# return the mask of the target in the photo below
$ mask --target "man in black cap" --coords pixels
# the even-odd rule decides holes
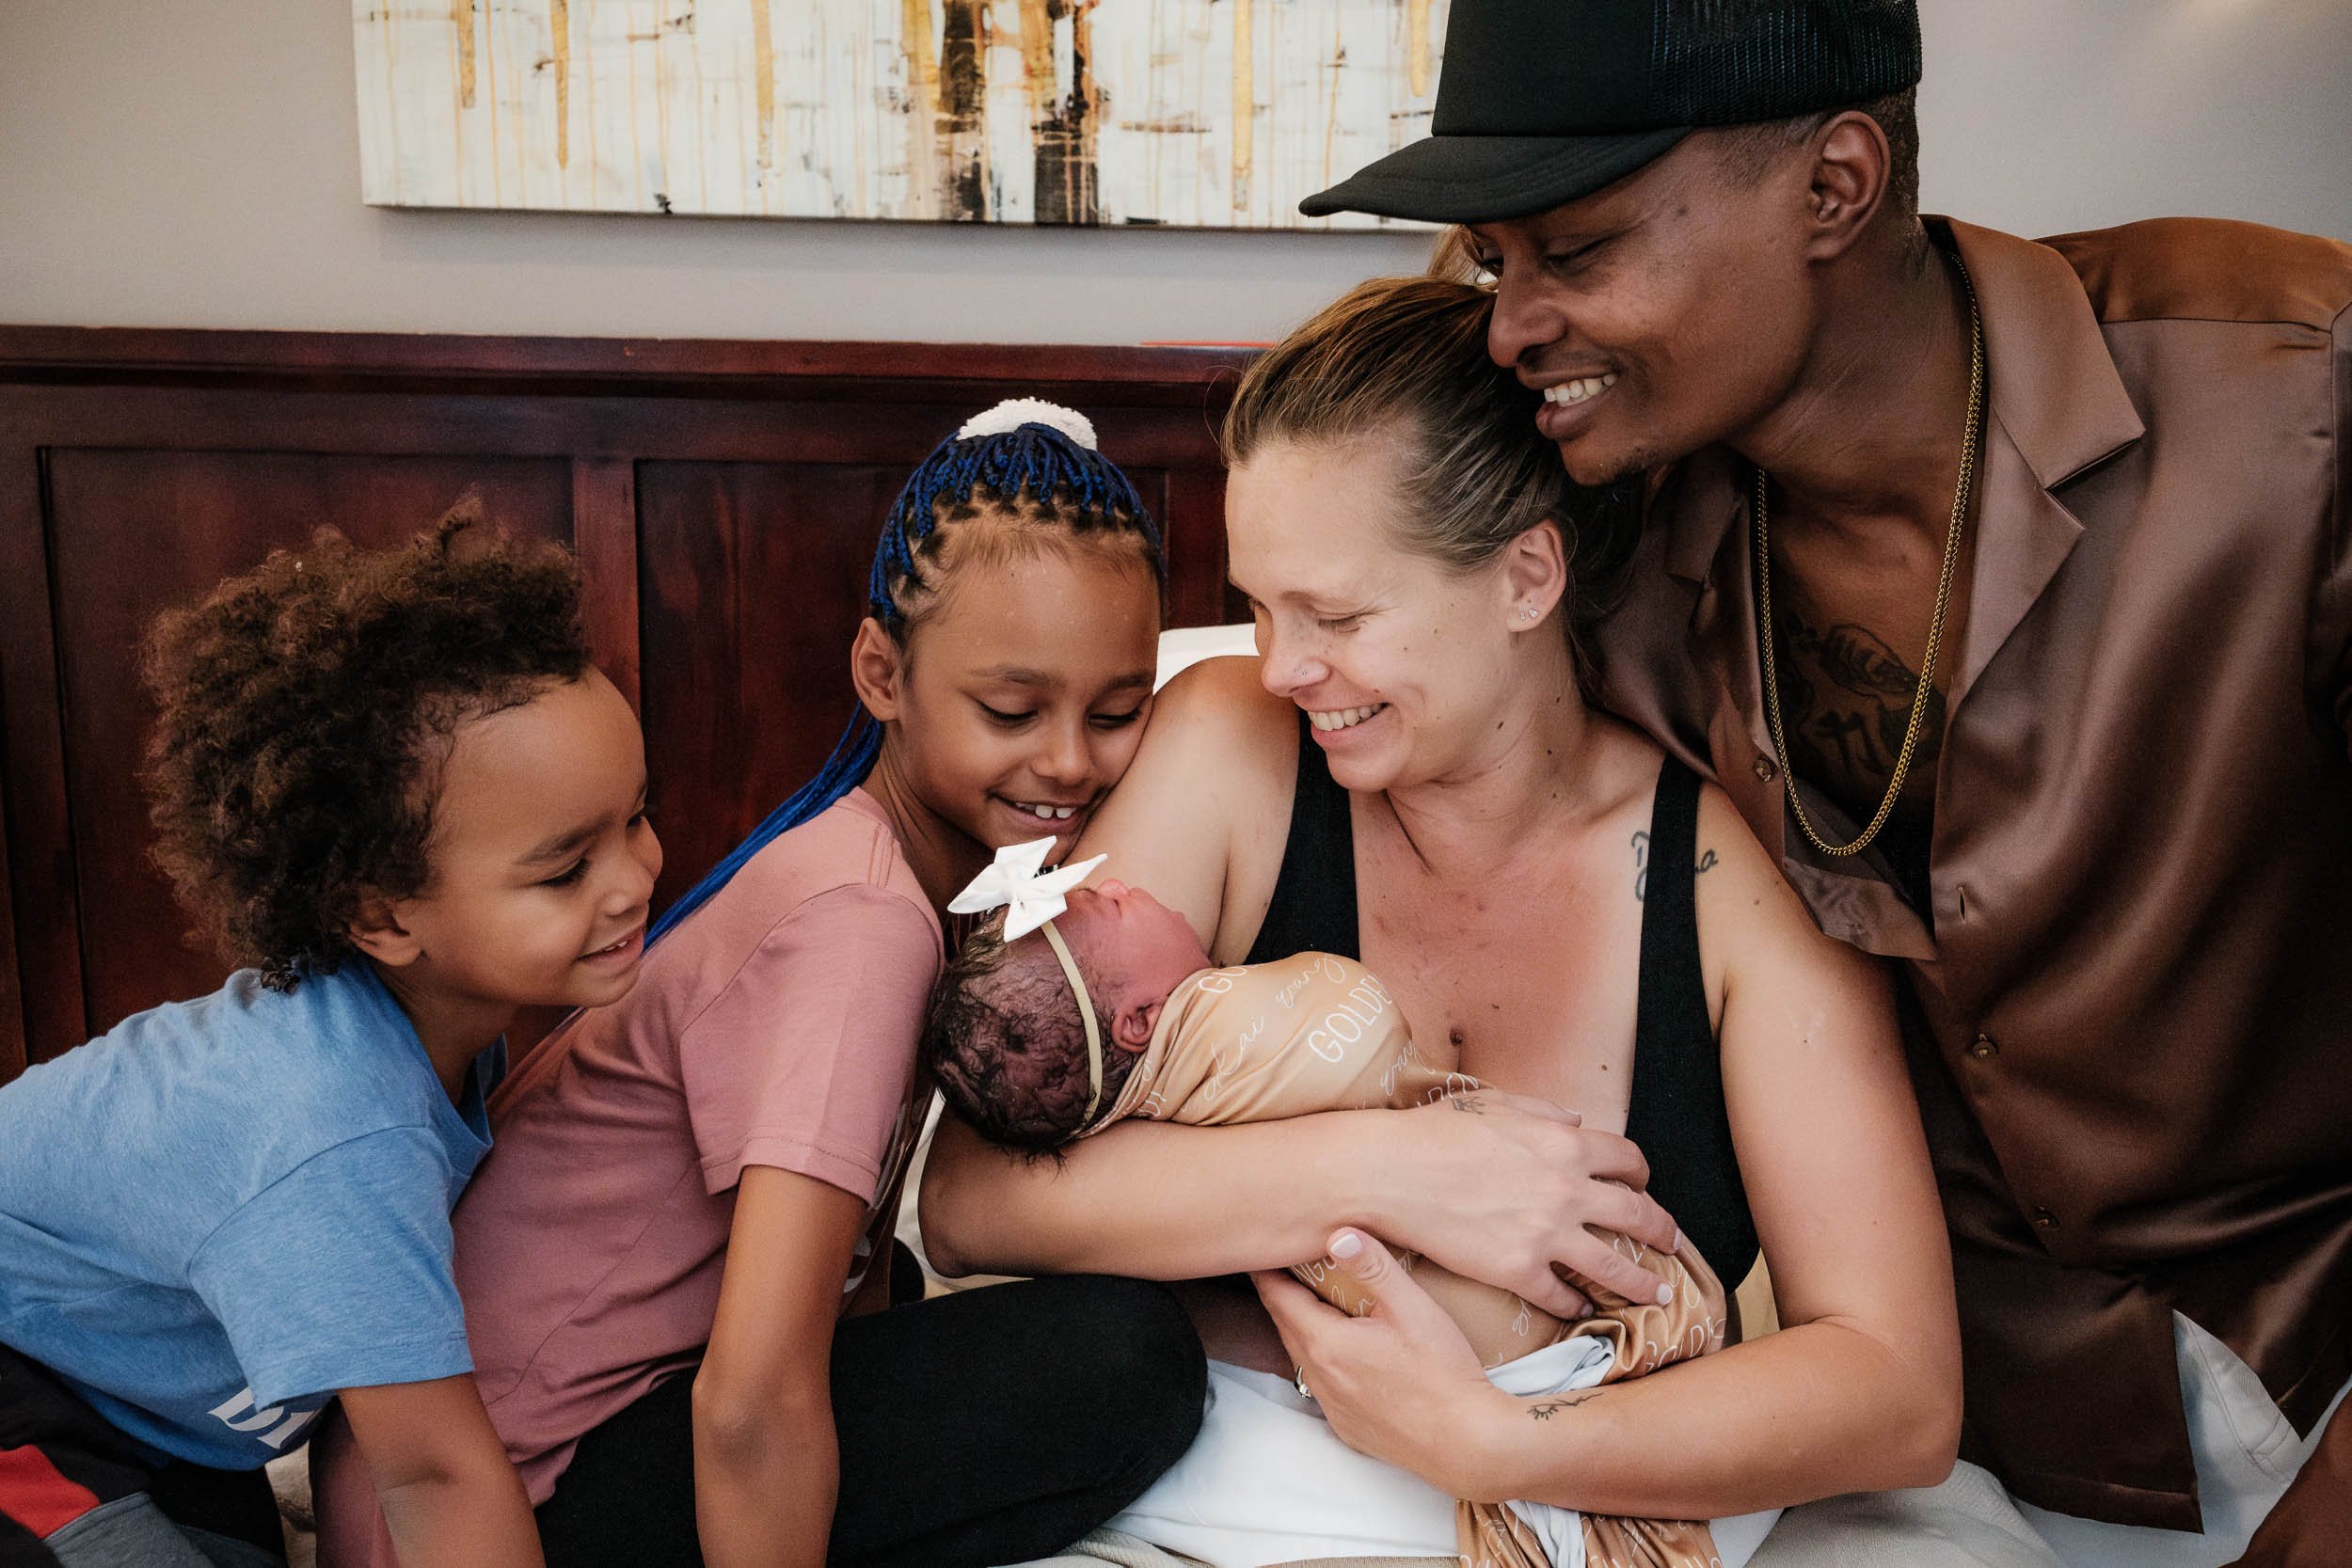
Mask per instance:
[[[2285,1568],[2352,1561],[2352,246],[2240,224],[2169,219],[2036,244],[1915,213],[1918,27],[1913,0],[1454,0],[1433,135],[1301,205],[1457,223],[1498,290],[1491,350],[1546,398],[1538,421],[1581,482],[1646,477],[1647,510],[1625,599],[1598,633],[1607,702],[1720,781],[1828,933],[1901,962],[1912,1062],[1951,1227],[1966,1356],[1969,1458],[1989,1468],[2067,1568]],[[1945,1488],[1794,1510],[1756,1563],[1950,1561],[1913,1547],[1971,1511],[2014,1535],[2021,1516],[1967,1464]]]

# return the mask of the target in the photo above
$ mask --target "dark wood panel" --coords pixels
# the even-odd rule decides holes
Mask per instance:
[[[564,379],[668,384],[860,382],[873,384],[957,384],[935,402],[965,403],[979,395],[973,385],[1015,387],[1030,396],[1056,386],[1120,388],[1119,402],[1198,403],[1197,388],[1229,381],[1252,352],[1252,345],[1207,346],[1069,345],[661,339],[557,339],[457,335],[292,332],[0,325],[0,372],[13,380],[188,376],[297,378],[319,386],[345,386],[400,378],[444,381],[511,377],[548,391]]]
[[[21,1031],[4,1049],[0,1069],[62,1049],[84,1037],[81,936],[72,859],[63,728],[59,711],[47,543],[43,513],[42,453],[23,400],[0,404],[0,747],[7,775],[5,821],[10,852],[8,900],[17,937],[16,965]]]
[[[165,608],[199,599],[226,576],[248,569],[275,546],[301,545],[324,523],[366,547],[396,543],[437,519],[468,488],[479,490],[486,514],[519,531],[564,540],[570,533],[570,465],[558,461],[368,456],[341,458],[280,453],[63,450],[49,453],[50,515],[73,858],[83,923],[85,1030],[99,1032],[133,1011],[215,986],[226,969],[213,955],[191,943],[166,881],[150,863],[145,804],[136,775],[153,711],[139,678],[139,650],[147,625]]]
[[[4,1083],[25,1068],[24,1023],[12,899],[5,895],[11,883],[7,833],[0,830],[0,1083]],[[7,792],[5,773],[0,773],[0,826],[7,820]]]
[[[864,610],[865,585],[881,520],[906,478],[903,469],[878,466],[647,463],[637,471],[642,580],[643,707],[653,782],[653,816],[664,842],[665,868],[657,899],[666,905],[820,766],[853,712],[847,655]]]
[[[14,404],[42,446],[162,446],[178,449],[404,454],[423,452],[823,463],[883,462],[910,469],[968,417],[989,404],[985,399],[908,400],[866,404],[671,397],[291,391],[272,389],[67,386],[0,389],[0,409]],[[1073,400],[1095,422],[1104,451],[1129,468],[1217,467],[1216,446],[1200,412],[1117,406],[1080,397]]]
[[[1171,577],[1168,621],[1172,626],[1232,624],[1249,619],[1245,599],[1227,582],[1227,551],[1223,516],[1225,478],[1220,467],[1183,468],[1169,474],[1165,510]]]
[[[632,705],[639,704],[641,688],[635,465],[627,459],[575,458],[572,475],[575,546],[582,566],[585,629],[598,663]]]

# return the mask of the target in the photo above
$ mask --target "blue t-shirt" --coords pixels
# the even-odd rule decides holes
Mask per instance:
[[[212,996],[154,1008],[0,1088],[0,1341],[53,1370],[122,1432],[158,1452],[233,1470],[259,1467],[298,1438],[337,1389],[429,1380],[472,1370],[452,1265],[450,1211],[490,1144],[484,1099],[504,1066],[501,1043],[473,1063],[461,1106],[453,1106],[406,1017],[369,966],[355,960],[330,975],[306,975],[291,994],[262,988],[255,972],[239,972]]]

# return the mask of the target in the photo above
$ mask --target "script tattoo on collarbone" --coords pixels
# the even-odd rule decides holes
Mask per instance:
[[[1637,902],[1645,902],[1651,836],[1647,830],[1635,832],[1631,838],[1635,866],[1633,893]],[[1717,864],[1717,853],[1709,847],[1699,852],[1693,866],[1693,876],[1704,874]]]
[[[1822,629],[1786,614],[1778,618],[1780,698],[1785,733],[1794,756],[1784,761],[1867,815],[1891,776],[1918,691],[1919,674],[1878,635],[1859,625],[1840,624]],[[1944,734],[1947,701],[1941,689],[1930,689],[1911,768],[1912,779],[1933,780]]]

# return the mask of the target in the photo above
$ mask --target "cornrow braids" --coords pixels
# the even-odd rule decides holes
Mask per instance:
[[[886,515],[869,573],[866,610],[899,644],[946,591],[949,571],[943,525],[966,522],[993,514],[1009,517],[1034,537],[1136,537],[1157,581],[1166,582],[1165,552],[1159,529],[1127,476],[1093,446],[1091,427],[1081,415],[1030,400],[1014,400],[982,415],[939,444],[912,474]],[[879,758],[884,729],[860,705],[818,772],[764,819],[653,923],[646,940],[649,947],[702,906],[767,844],[832,806],[865,780]]]
[[[954,437],[941,444],[911,476],[887,515],[868,582],[868,610],[898,638],[945,586],[938,565],[942,523],[968,520],[986,508],[1070,534],[1133,533],[1140,537],[1154,576],[1165,581],[1165,550],[1157,526],[1126,475],[1090,445],[1082,444],[1062,428],[1032,420],[1001,435]]]

